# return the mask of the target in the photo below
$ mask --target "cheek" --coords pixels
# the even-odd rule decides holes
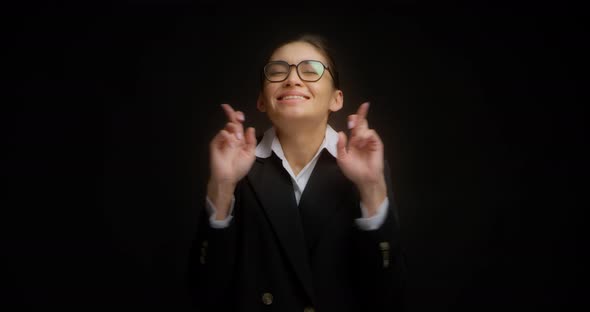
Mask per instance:
[[[318,87],[310,88],[310,91],[314,94],[317,99],[322,101],[325,102],[329,101],[332,92],[330,88],[326,86],[316,86]]]
[[[267,102],[271,100],[273,100],[272,99],[276,93],[276,88],[274,88],[270,85],[267,85],[263,90],[263,95]]]

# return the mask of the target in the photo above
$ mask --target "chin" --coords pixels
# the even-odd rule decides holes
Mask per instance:
[[[285,118],[300,118],[305,117],[310,115],[310,112],[304,107],[298,107],[290,106],[292,107],[287,106],[283,107],[284,106],[279,106],[273,113],[274,116]]]
[[[310,116],[310,115],[304,112],[279,112],[281,113],[277,113],[270,115],[269,113],[269,118],[271,119],[273,123],[278,124],[297,122],[310,121],[315,119]]]

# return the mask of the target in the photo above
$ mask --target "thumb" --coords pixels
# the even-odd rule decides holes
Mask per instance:
[[[341,131],[338,133],[337,152],[338,159],[344,159],[348,154],[346,150],[347,138],[345,133]]]

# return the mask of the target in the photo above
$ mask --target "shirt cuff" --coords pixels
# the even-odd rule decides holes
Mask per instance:
[[[230,222],[233,218],[232,214],[234,206],[235,200],[235,196],[232,195],[229,212],[227,217],[223,220],[216,220],[216,208],[207,195],[206,198],[206,205],[207,211],[209,215],[209,222],[211,227],[217,229],[221,229],[229,227]]]
[[[360,205],[362,213],[362,218],[358,218],[355,220],[358,227],[365,231],[374,230],[378,229],[384,222],[386,218],[388,209],[389,203],[388,197],[386,197],[380,206],[379,206],[375,215],[371,217],[367,217],[368,213],[367,209],[361,201]]]

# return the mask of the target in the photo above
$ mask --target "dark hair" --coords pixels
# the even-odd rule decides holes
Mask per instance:
[[[288,44],[298,42],[302,42],[310,44],[314,47],[322,54],[326,57],[328,63],[327,65],[332,75],[333,85],[336,89],[340,89],[339,75],[334,58],[332,54],[332,51],[328,44],[326,39],[320,35],[314,34],[302,34],[286,41],[283,41],[273,46],[267,56],[265,61],[269,61],[272,54],[278,49]],[[261,88],[263,87],[265,78],[262,68],[260,71],[260,84]]]

